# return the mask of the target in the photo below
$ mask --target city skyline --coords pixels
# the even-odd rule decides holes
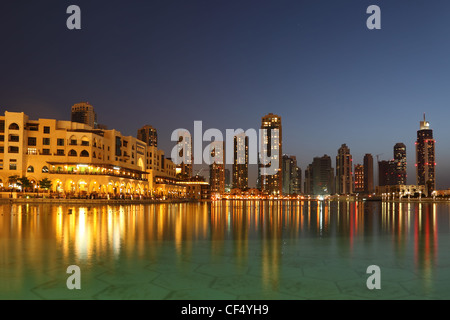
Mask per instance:
[[[224,156],[226,152],[225,141],[219,140],[210,144],[212,159],[219,159],[221,163],[218,168],[215,160],[209,167],[209,181],[213,192],[223,193],[227,185],[238,189],[257,188],[270,194],[298,194],[300,189],[305,194],[342,194],[363,193],[368,194],[373,186],[419,185],[424,186],[427,194],[439,189],[435,186],[436,178],[435,171],[436,163],[424,163],[430,159],[435,160],[433,130],[424,114],[417,134],[415,168],[416,166],[415,184],[408,181],[405,169],[407,161],[406,152],[406,146],[400,142],[396,143],[393,148],[393,159],[380,161],[377,154],[378,179],[375,184],[373,173],[373,157],[370,153],[365,154],[363,164],[353,162],[351,150],[346,144],[342,144],[337,152],[334,172],[330,156],[325,155],[321,157],[314,157],[313,162],[303,169],[297,166],[296,155],[290,155],[282,152],[282,134],[276,135],[281,139],[271,142],[275,134],[270,130],[277,129],[281,133],[282,121],[280,116],[270,113],[262,117],[261,128],[268,130],[268,142],[263,143],[258,151],[264,154],[265,150],[271,150],[268,154],[279,153],[280,160],[277,174],[264,176],[266,183],[258,186],[258,177],[254,184],[248,182],[251,176],[248,171],[248,157],[249,139],[244,132],[235,134],[233,138],[233,179],[226,184],[225,171],[230,171],[229,164],[225,164]],[[71,108],[72,118],[70,122],[86,124],[93,130],[97,132],[104,130],[110,131],[106,125],[98,125],[103,128],[97,128],[97,121],[91,122],[97,115],[93,106],[85,103],[75,103]],[[155,156],[161,157],[161,164],[164,172],[164,158],[171,160],[171,156],[164,156],[164,149],[156,149],[157,141],[157,129],[150,125],[146,125],[137,131],[133,138],[146,143],[147,147],[154,147]],[[192,165],[187,165],[183,162],[177,166],[176,174],[183,180],[195,176],[203,171],[204,167],[196,173],[191,169]],[[284,171],[286,159],[293,159],[296,172],[288,173]],[[245,170],[237,174],[236,164],[242,162]],[[38,118],[38,121],[64,121],[66,120]],[[324,166],[315,162],[324,160],[329,163]],[[239,182],[240,186],[236,185],[236,179],[245,179],[245,183]],[[90,115],[79,114],[79,107]],[[285,175],[292,175],[289,182],[285,182]],[[0,153],[10,153],[3,146]],[[151,160],[147,165],[147,169],[153,169]],[[296,182],[296,175],[300,175],[300,183]],[[306,180],[301,182],[302,170]],[[238,153],[237,147],[246,150]],[[111,129],[121,135],[120,130]],[[5,125],[4,120],[2,126],[4,133]],[[215,150],[220,144],[219,153]],[[285,190],[294,188],[295,192]],[[74,118],[74,109],[78,116]],[[330,169],[332,178],[328,178]],[[15,113],[20,116],[26,114],[22,113]],[[287,188],[286,183],[293,185]],[[171,166],[176,165],[170,160]],[[152,136],[148,139],[150,131]],[[194,149],[194,144],[190,147]],[[4,164],[2,159],[2,169]]]
[[[391,160],[392,146],[401,141],[406,146],[408,184],[415,184],[415,138],[421,116],[425,112],[433,128],[436,140],[436,187],[441,190],[450,187],[450,129],[446,122],[450,112],[446,107],[450,98],[447,88],[450,80],[450,66],[447,62],[450,48],[445,39],[450,30],[445,21],[450,4],[444,1],[430,3],[377,1],[382,13],[382,30],[367,30],[366,25],[368,1],[348,1],[317,3],[309,1],[248,1],[244,3],[219,3],[214,5],[204,1],[162,3],[152,2],[129,5],[119,1],[110,1],[106,8],[102,4],[77,1],[82,13],[82,30],[70,31],[65,27],[67,2],[53,1],[25,5],[8,1],[0,21],[4,49],[1,54],[5,62],[0,85],[0,111],[24,112],[33,119],[44,118],[71,119],[67,107],[81,101],[88,101],[94,106],[99,117],[98,121],[127,135],[136,135],[136,130],[149,123],[158,130],[158,145],[167,152],[171,149],[170,133],[176,128],[192,126],[194,120],[202,120],[208,128],[260,128],[260,116],[273,112],[283,119],[283,153],[296,156],[298,165],[304,171],[313,158],[329,153],[335,168],[336,149],[344,143],[351,149],[354,163],[362,163],[365,154],[380,155],[380,160]],[[248,184],[255,184],[255,170],[249,169],[253,175]]]

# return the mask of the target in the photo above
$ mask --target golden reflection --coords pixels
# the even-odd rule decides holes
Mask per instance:
[[[375,255],[392,251],[397,263],[414,268],[430,286],[438,260],[438,221],[448,229],[449,222],[447,208],[438,204],[369,202],[340,202],[301,200],[296,199],[285,201],[251,200],[226,200],[213,202],[111,206],[107,205],[78,206],[34,204],[22,205],[16,204],[0,206],[0,247],[4,261],[14,261],[13,275],[19,278],[30,272],[30,265],[34,268],[31,274],[38,279],[45,270],[57,270],[60,266],[89,262],[115,265],[124,259],[143,259],[149,263],[165,263],[170,259],[181,269],[188,264],[229,263],[239,275],[251,264],[260,274],[262,287],[271,291],[278,287],[283,276],[283,263],[294,260],[301,251],[301,246],[315,238],[332,239],[336,247],[327,248],[328,252],[337,251],[351,254],[353,260],[362,252]],[[13,285],[23,285],[18,279]]]

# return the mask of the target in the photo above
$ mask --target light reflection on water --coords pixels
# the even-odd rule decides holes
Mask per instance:
[[[121,266],[133,267],[144,261],[148,263],[164,263],[168,258],[180,270],[189,269],[193,264],[233,262],[238,274],[247,268],[258,268],[263,291],[278,290],[282,282],[286,266],[301,268],[305,258],[314,265],[315,258],[322,265],[367,265],[377,263],[402,268],[417,275],[425,289],[425,293],[432,292],[439,264],[446,266],[450,262],[449,237],[450,224],[448,204],[436,203],[327,202],[291,201],[253,201],[235,200],[222,202],[110,206],[106,205],[77,206],[42,204],[17,204],[0,206],[0,244],[1,278],[9,280],[0,285],[0,294],[10,291],[20,297],[28,286],[33,287],[52,278],[52,273],[60,271],[61,267],[73,264],[89,266],[93,278],[98,272]],[[449,274],[448,269],[441,269],[440,275]]]

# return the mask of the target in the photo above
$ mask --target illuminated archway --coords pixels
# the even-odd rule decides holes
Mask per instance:
[[[86,182],[82,179],[80,180],[79,180],[77,184],[77,188],[80,193],[84,193],[83,194],[88,192],[88,187]]]
[[[65,191],[69,193],[75,193],[76,191],[76,186],[74,181],[70,179],[66,181],[65,186]]]
[[[62,182],[60,179],[56,179],[52,181],[52,191],[60,193],[64,192],[64,190]]]
[[[89,187],[89,192],[93,193],[93,192],[97,193],[100,192],[100,184],[95,180],[94,180],[90,182]]]

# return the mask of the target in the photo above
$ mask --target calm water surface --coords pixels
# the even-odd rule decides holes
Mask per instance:
[[[284,299],[450,299],[450,205],[443,203],[322,202],[280,201],[224,201],[215,203],[191,203],[112,206],[104,205],[77,206],[46,204],[17,204],[0,206],[0,299]],[[67,269],[71,265],[78,265],[81,271],[81,290],[69,290],[66,285]],[[366,272],[369,265],[379,265],[381,272],[381,290],[369,290],[365,284],[369,276]]]

